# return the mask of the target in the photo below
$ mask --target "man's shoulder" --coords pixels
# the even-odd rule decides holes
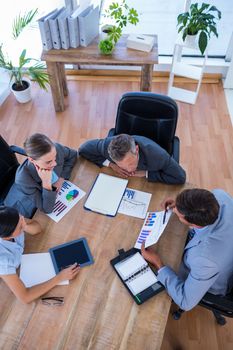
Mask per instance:
[[[136,141],[139,146],[141,145],[146,147],[147,146],[159,148],[160,148],[162,147],[158,145],[155,141],[144,136],[134,135],[133,136],[134,140]]]
[[[140,149],[145,152],[150,152],[156,153],[157,156],[161,155],[165,156],[167,153],[161,146],[154,141],[148,138],[143,136],[133,135],[133,137],[136,143],[138,144],[139,148]]]

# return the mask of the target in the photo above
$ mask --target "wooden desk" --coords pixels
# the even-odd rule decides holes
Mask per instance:
[[[0,285],[0,323],[1,327],[0,336],[0,348],[6,350],[14,349],[33,350],[51,350],[55,349],[78,350],[143,350],[155,350],[160,348],[166,324],[171,302],[170,296],[164,291],[138,307],[108,262],[116,256],[119,248],[130,249],[134,244],[144,220],[118,214],[113,218],[108,217],[84,210],[83,206],[86,196],[57,224],[40,212],[35,215],[45,228],[45,233],[32,237],[27,235],[25,252],[45,252],[52,246],[84,236],[87,238],[95,263],[82,269],[78,277],[68,286],[57,286],[46,295],[65,297],[65,305],[58,307],[42,305],[40,299],[28,305],[24,305],[17,300],[2,281]],[[186,237],[186,229],[174,215],[156,247],[164,261],[177,270],[180,261]],[[184,187],[149,183],[144,179],[130,179],[128,186],[153,193],[149,210],[159,210],[161,200],[168,196],[174,196]],[[87,193],[100,169],[86,161],[81,161],[75,168],[73,182],[77,184]]]
[[[50,83],[53,99],[55,109],[57,112],[65,110],[64,101],[64,96],[68,95],[67,85],[64,67],[64,63],[75,64],[111,65],[132,66],[141,66],[141,72],[140,91],[151,91],[153,65],[158,63],[157,35],[153,49],[149,53],[131,49],[127,49],[126,44],[127,35],[123,35],[117,44],[112,55],[104,55],[100,54],[98,47],[99,38],[97,37],[88,47],[80,47],[76,49],[60,50],[55,50],[43,51],[42,54],[41,59],[46,61],[48,72],[50,76]]]

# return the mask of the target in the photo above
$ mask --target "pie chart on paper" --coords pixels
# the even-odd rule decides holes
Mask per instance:
[[[66,196],[67,201],[71,201],[78,197],[79,193],[79,191],[75,189],[70,191],[69,191],[67,195]]]

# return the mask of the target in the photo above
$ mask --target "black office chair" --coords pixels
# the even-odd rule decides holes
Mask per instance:
[[[19,163],[15,155],[15,153],[21,154],[26,156],[25,150],[17,146],[9,146],[0,134],[0,204],[3,204],[5,198],[10,189],[14,182],[15,176],[16,171],[19,165]]]
[[[179,138],[175,134],[177,124],[178,112],[178,108],[176,102],[168,96],[147,92],[131,92],[124,94],[119,102],[116,119],[115,127],[109,131],[108,136],[112,136],[124,133],[132,135],[137,135],[144,136],[151,139],[157,143],[163,148],[179,163]]]
[[[222,316],[233,318],[233,288],[230,293],[225,296],[222,296],[214,295],[210,293],[206,293],[205,295],[199,303],[199,305],[212,311],[215,318],[218,324],[222,326],[226,324],[226,319]],[[176,310],[178,311],[173,312],[173,317],[175,320],[179,320],[184,310],[180,309]]]

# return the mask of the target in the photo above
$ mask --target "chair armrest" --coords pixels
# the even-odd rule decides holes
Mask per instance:
[[[199,304],[221,309],[229,311],[233,311],[233,298],[232,294],[230,294],[227,296],[223,296],[215,295],[210,293],[206,293],[204,297],[202,299]]]
[[[27,155],[24,149],[18,146],[12,145],[11,144],[10,148],[12,152],[26,156],[27,156]]]
[[[178,137],[176,135],[174,138],[173,145],[173,149],[172,156],[177,162],[178,163],[179,163],[180,153],[180,141]]]
[[[111,128],[108,133],[107,137],[110,137],[115,135],[115,128]]]

